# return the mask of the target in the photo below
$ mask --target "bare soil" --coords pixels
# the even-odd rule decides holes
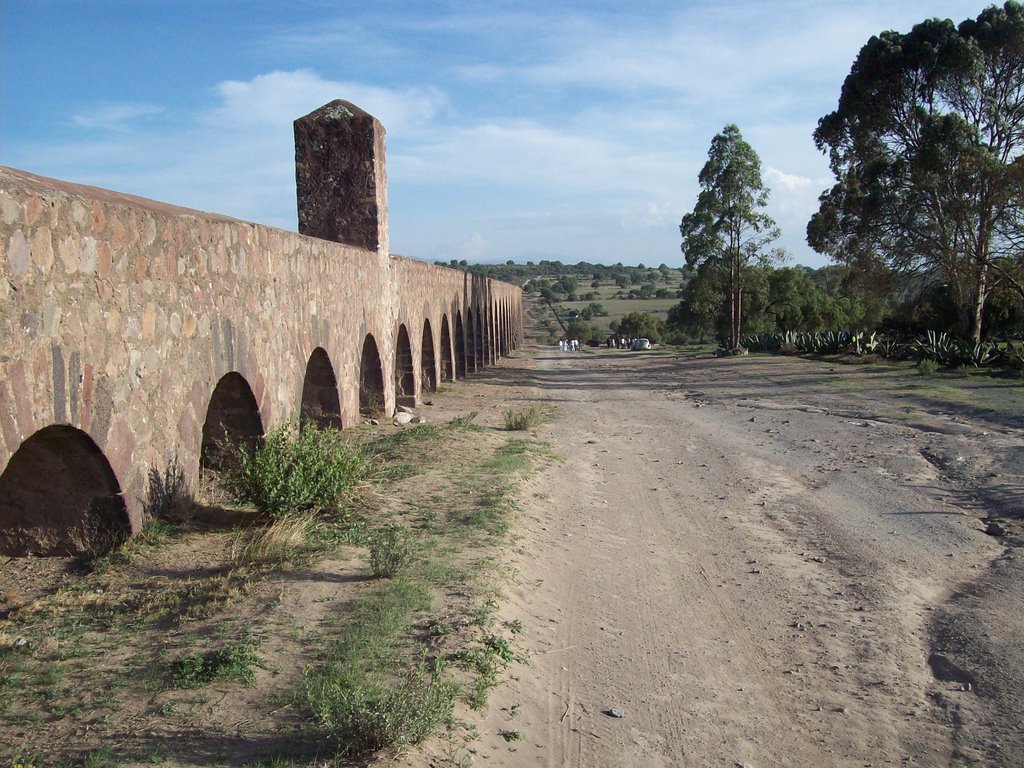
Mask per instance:
[[[1019,380],[963,375],[920,377],[909,368],[780,357],[715,359],[601,350],[572,354],[538,348],[523,350],[481,374],[436,394],[420,409],[434,424],[479,410],[478,422],[497,427],[506,408],[550,407],[554,417],[535,431],[561,457],[523,484],[500,620],[527,630],[516,639],[531,661],[511,666],[482,714],[460,705],[458,718],[475,727],[398,754],[380,755],[372,765],[603,766],[717,766],[1024,765],[1024,571],[1020,554],[1024,493],[1024,388]],[[132,566],[139,579],[167,579],[163,600],[189,580],[215,604],[188,621],[150,622],[104,635],[89,632],[32,652],[36,658],[64,658],[63,676],[48,683],[57,700],[32,704],[34,719],[7,719],[0,740],[9,754],[76,755],[109,745],[113,764],[212,765],[322,765],[323,755],[286,694],[301,680],[302,665],[323,624],[368,587],[362,549],[249,584],[231,582],[222,566],[232,534],[196,531],[165,547],[138,549]],[[261,635],[264,660],[253,688],[221,682],[199,692],[167,690],[160,682],[169,658],[246,629]],[[0,564],[3,610],[65,594],[87,577],[66,561],[9,560]],[[398,507],[452,487],[431,475],[455,460],[451,446],[441,446],[425,471],[391,492]],[[115,603],[120,584],[97,585],[94,601]],[[988,518],[1001,520],[1007,536],[986,535]]]
[[[495,693],[474,748],[476,763],[491,766],[717,766],[1024,765],[1024,569],[1020,555],[1020,518],[1024,513],[1024,390],[1019,379],[959,374],[923,378],[910,368],[781,357],[714,359],[600,350],[575,355],[543,347],[493,369],[472,386],[556,407],[557,419],[541,431],[564,459],[527,489],[513,564],[518,572],[502,617],[524,622],[531,665],[514,668],[508,682]],[[1000,518],[1009,535],[988,536],[983,518]],[[423,765],[428,756],[416,753],[399,762]]]

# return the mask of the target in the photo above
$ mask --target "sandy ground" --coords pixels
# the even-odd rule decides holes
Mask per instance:
[[[470,386],[506,398],[555,406],[558,417],[540,431],[564,460],[530,484],[512,565],[519,569],[502,616],[524,622],[531,665],[512,668],[510,680],[494,692],[475,747],[475,764],[491,766],[735,766],[1024,765],[1024,589],[1024,571],[1013,537],[986,536],[983,516],[1021,514],[1024,494],[1024,427],[1019,408],[986,409],[983,399],[1007,396],[984,384],[952,411],[927,390],[896,395],[874,391],[874,368],[783,358],[693,359],[604,351],[573,355],[544,348],[507,360]]]

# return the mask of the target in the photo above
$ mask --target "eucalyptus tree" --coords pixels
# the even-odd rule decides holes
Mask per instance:
[[[685,215],[681,222],[682,248],[688,268],[712,268],[723,273],[729,309],[730,348],[739,348],[743,324],[743,300],[748,268],[754,263],[765,264],[781,258],[781,251],[767,249],[781,235],[775,221],[762,210],[767,203],[769,191],[762,182],[759,157],[752,147],[744,140],[737,126],[731,123],[713,138],[706,163],[699,174],[700,193],[693,211]]]
[[[956,27],[951,20],[933,19],[919,23],[908,33],[884,32],[865,43],[844,83],[836,111],[820,119],[814,138],[819,149],[827,154],[837,183],[819,198],[820,206],[808,225],[808,242],[813,248],[851,266],[886,266],[897,272],[918,274],[948,286],[959,308],[959,331],[964,338],[981,339],[985,300],[1000,280],[1024,298],[1024,217],[1021,209],[1024,173],[1024,5],[1008,1],[1001,8],[993,6]]]

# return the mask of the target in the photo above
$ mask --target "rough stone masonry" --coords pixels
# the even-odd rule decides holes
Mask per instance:
[[[388,253],[384,128],[377,120],[348,102],[336,101],[295,122],[300,234],[0,167],[0,540],[0,552],[10,555],[79,553],[101,550],[139,528],[156,479],[172,463],[194,486],[201,464],[215,469],[214,440],[223,424],[236,439],[253,438],[286,420],[304,417],[348,428],[373,409],[390,415],[399,400],[414,403],[423,389],[480,369],[516,347],[521,335],[522,294],[518,287]]]

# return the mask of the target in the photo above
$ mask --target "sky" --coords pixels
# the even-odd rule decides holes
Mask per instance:
[[[291,230],[297,229],[292,121],[337,98],[348,100],[380,119],[386,130],[391,250],[400,255],[431,261],[503,262],[541,260],[681,266],[679,221],[697,203],[698,177],[714,135],[733,122],[762,159],[762,178],[771,191],[768,211],[779,223],[790,263],[817,267],[829,263],[805,244],[805,226],[833,177],[811,138],[819,118],[833,110],[854,58],[871,36],[889,29],[905,31],[926,18],[972,19],[989,3],[958,0],[706,0],[414,2],[322,0],[0,0],[0,165]]]

